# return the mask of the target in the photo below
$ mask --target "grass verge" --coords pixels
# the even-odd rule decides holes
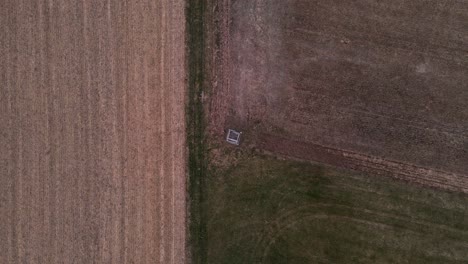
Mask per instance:
[[[206,226],[204,222],[204,208],[201,206],[204,201],[204,194],[203,190],[204,182],[204,176],[206,169],[205,150],[205,121],[202,98],[204,79],[204,24],[203,17],[205,4],[204,0],[187,0],[186,20],[187,34],[188,95],[187,114],[187,139],[189,151],[188,160],[188,171],[189,175],[188,186],[189,199],[188,204],[189,222],[188,233],[188,246],[190,257],[192,263],[206,263],[206,247],[205,249]]]

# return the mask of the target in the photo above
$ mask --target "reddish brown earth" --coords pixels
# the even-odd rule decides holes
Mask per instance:
[[[185,155],[185,0],[147,1],[109,1],[93,0],[71,1],[19,1],[7,0],[0,3],[0,150],[0,263],[185,263],[185,229],[186,223],[185,192],[186,160]]]
[[[213,19],[217,35],[211,41],[213,55],[211,78],[213,88],[210,107],[210,130],[221,138],[228,127],[243,130],[244,143],[274,153],[393,176],[427,185],[468,192],[468,38],[468,3],[461,1],[428,2],[423,0],[411,1],[400,0],[394,1],[361,0],[355,1],[318,1],[296,0],[250,1],[220,0],[216,10],[218,19]]]

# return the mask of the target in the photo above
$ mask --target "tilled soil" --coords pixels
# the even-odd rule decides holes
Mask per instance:
[[[338,156],[353,152],[353,169],[367,170],[369,160],[378,161],[375,165],[398,177],[431,185],[456,190],[466,190],[468,174],[468,92],[468,54],[466,49],[468,42],[468,5],[462,1],[448,1],[441,3],[422,1],[376,1],[372,0],[346,1],[318,1],[296,0],[253,1],[249,2],[220,0],[218,11],[220,19],[216,21],[219,39],[213,39],[219,48],[214,53],[213,89],[210,107],[210,130],[221,137],[227,128],[243,129],[245,142],[274,152],[300,157],[303,151],[293,147],[302,141],[305,146],[320,146],[337,151]],[[349,167],[350,158],[344,165],[337,161],[333,165]],[[409,166],[415,169],[416,174],[408,171]],[[274,145],[288,146],[283,150]],[[277,139],[266,138],[267,134]]]
[[[139,1],[7,1],[0,3],[0,109],[0,263],[184,263],[186,258],[185,247],[185,190],[186,163],[185,142],[185,0]]]

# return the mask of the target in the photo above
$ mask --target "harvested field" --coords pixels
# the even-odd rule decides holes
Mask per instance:
[[[0,3],[0,90],[0,263],[184,263],[186,259],[185,246],[186,219],[185,86],[185,1],[177,0],[102,1],[98,0],[68,1],[8,1]]]
[[[210,109],[211,131],[221,135],[228,126],[245,131],[244,136],[247,144],[272,152],[300,158],[306,157],[339,166],[381,174],[392,175],[409,181],[468,193],[468,89],[468,3],[464,1],[377,1],[373,0],[341,1],[274,0],[245,2],[224,0],[218,2],[217,37],[212,39],[213,46],[219,47],[214,52],[211,75],[213,87]],[[290,146],[299,145],[312,147],[307,155],[304,149]],[[320,151],[325,151],[329,157],[320,159]]]

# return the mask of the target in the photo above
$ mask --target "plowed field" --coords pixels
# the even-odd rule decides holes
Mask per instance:
[[[468,4],[464,1],[431,2],[420,0],[377,1],[373,0],[341,1],[322,0],[318,1],[296,0],[252,1],[248,3],[224,0],[218,2],[217,36],[211,41],[215,47],[212,77],[213,93],[211,108],[211,129],[221,135],[226,128],[243,129],[245,142],[271,152],[328,163],[332,165],[393,175],[407,180],[457,191],[468,192],[468,102],[468,21]],[[321,152],[328,156],[325,161]]]

